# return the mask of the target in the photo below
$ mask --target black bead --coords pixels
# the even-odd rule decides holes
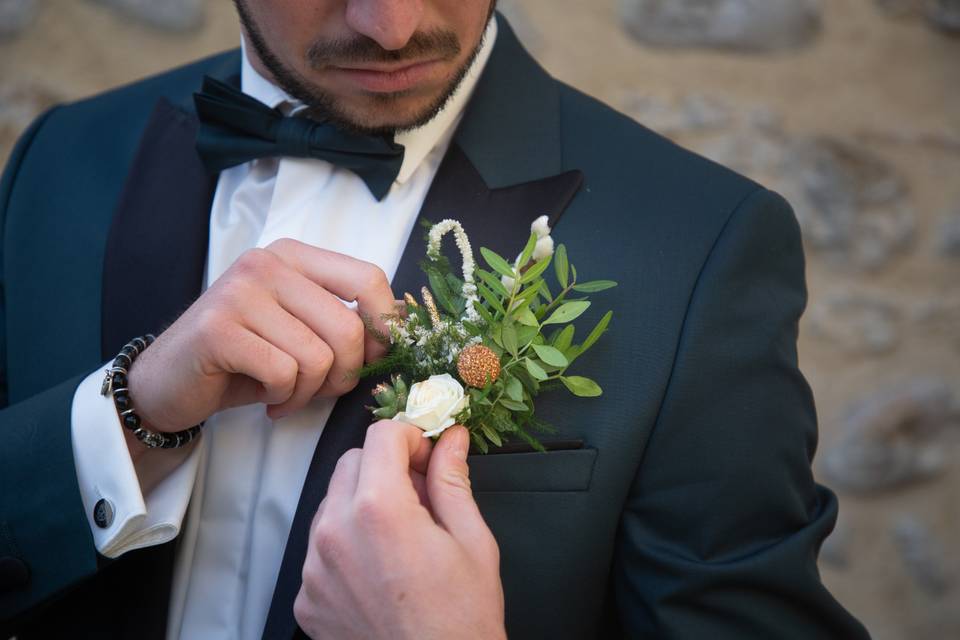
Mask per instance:
[[[114,393],[114,399],[115,405],[120,412],[125,411],[131,407],[131,401],[129,396],[125,391],[120,393]]]
[[[125,354],[122,353],[117,356],[113,362],[113,366],[122,368],[127,369],[132,362],[132,360]]]
[[[138,352],[137,348],[135,346],[127,345],[122,348],[120,353],[126,354],[132,358],[136,356]]]
[[[126,388],[128,383],[127,376],[120,372],[115,372],[112,376],[112,387],[116,389],[117,388]]]
[[[134,430],[139,428],[141,423],[139,416],[134,413],[130,413],[123,417],[123,423],[125,427],[129,429]]]

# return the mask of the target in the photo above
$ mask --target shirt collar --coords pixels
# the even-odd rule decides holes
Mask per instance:
[[[415,129],[397,134],[395,142],[404,146],[404,157],[396,182],[402,184],[408,180],[432,150],[447,140],[459,121],[491,53],[497,36],[497,19],[491,19],[484,32],[481,47],[459,86],[442,110],[426,124]],[[245,40],[241,38],[242,59],[241,66],[241,91],[272,108],[279,108],[286,113],[296,112],[302,103],[261,75],[250,63]]]

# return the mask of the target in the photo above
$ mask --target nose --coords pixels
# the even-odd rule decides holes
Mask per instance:
[[[351,29],[374,40],[386,50],[397,50],[405,46],[420,24],[423,17],[423,0],[349,0],[346,10],[346,22]]]

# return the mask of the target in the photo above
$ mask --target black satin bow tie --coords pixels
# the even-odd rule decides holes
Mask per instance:
[[[322,159],[353,172],[363,179],[374,196],[380,201],[387,194],[402,165],[404,148],[386,137],[362,135],[345,132],[330,124],[296,116],[288,117],[229,85],[205,76],[201,92],[193,95],[201,125],[197,137],[197,149],[206,167],[213,173],[260,157],[281,156]]]

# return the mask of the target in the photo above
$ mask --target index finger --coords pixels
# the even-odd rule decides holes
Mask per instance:
[[[390,495],[397,496],[397,490],[406,491],[413,500],[418,500],[409,475],[410,468],[422,468],[429,457],[432,446],[430,439],[423,437],[423,431],[411,425],[396,421],[382,420],[368,428],[363,447],[363,453],[357,486],[357,494],[379,496]]]
[[[361,317],[368,317],[379,331],[386,332],[383,316],[396,313],[395,298],[385,273],[376,265],[339,253],[323,249],[292,239],[281,239],[266,247],[292,267],[317,284],[345,301],[356,302]],[[384,348],[369,332],[365,339],[365,353],[368,361],[383,354]]]

